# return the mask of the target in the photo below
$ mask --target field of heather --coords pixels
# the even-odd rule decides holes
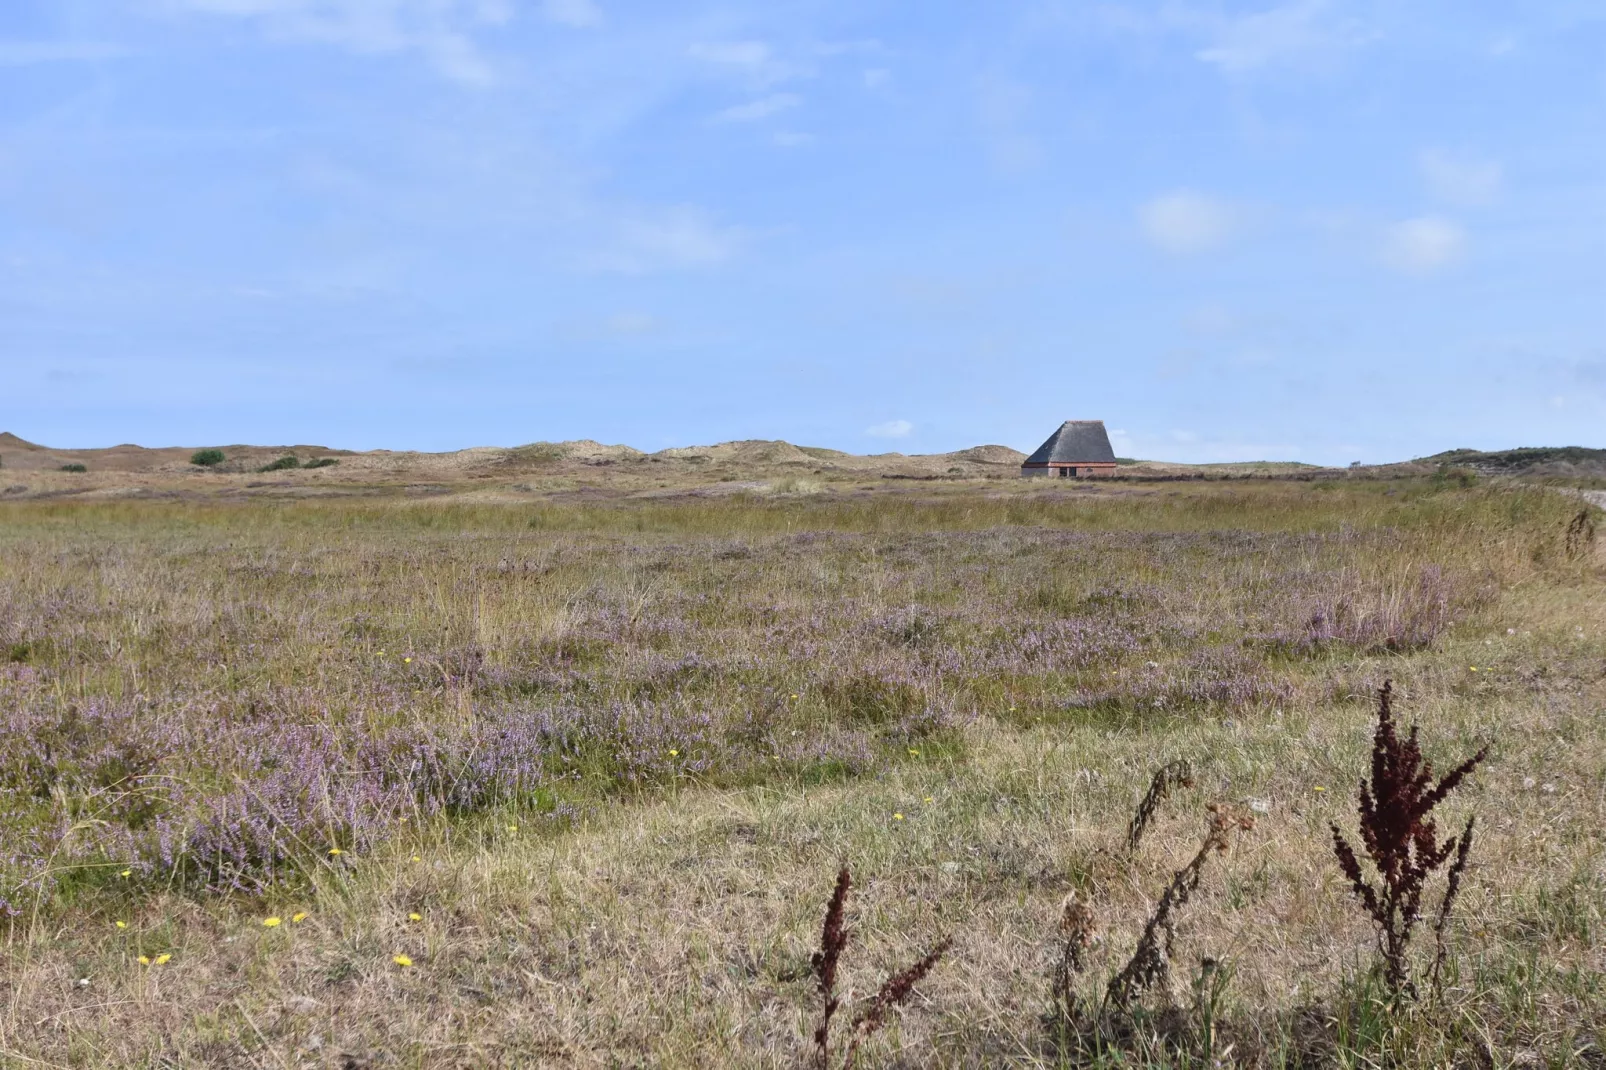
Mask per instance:
[[[838,1064],[866,1014],[859,1066],[1606,1066],[1606,544],[1578,521],[1580,502],[1550,491],[1424,481],[1194,484],[1089,496],[974,484],[926,492],[496,505],[380,501],[0,503],[0,1064],[23,1066],[805,1066],[822,1005],[811,960],[840,867],[852,869],[835,1047]],[[1334,855],[1332,824],[1358,845],[1356,787],[1368,770],[1380,686],[1441,774],[1487,745],[1489,755],[1435,810],[1441,840],[1478,821],[1439,948],[1434,930],[1449,863],[1430,878],[1409,958],[1414,994],[1390,994],[1372,924]],[[877,986],[947,937],[953,943],[873,1033]],[[1187,763],[1134,849],[1128,824],[1157,770]],[[1160,965],[1111,1006],[1147,927],[1162,935]],[[1149,924],[1192,859],[1198,882],[1158,927]]]

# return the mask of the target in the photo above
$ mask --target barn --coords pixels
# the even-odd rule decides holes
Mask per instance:
[[[1047,477],[1073,478],[1112,475],[1116,470],[1116,460],[1103,422],[1096,419],[1064,422],[1021,466],[1022,477]]]

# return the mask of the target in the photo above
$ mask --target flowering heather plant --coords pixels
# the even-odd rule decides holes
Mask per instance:
[[[1026,718],[1065,706],[1180,717],[1286,702],[1293,686],[1283,669],[1254,650],[1259,636],[1289,636],[1309,645],[1312,605],[1399,603],[1398,625],[1330,608],[1318,644],[1371,648],[1379,635],[1427,636],[1456,597],[1449,572],[1426,574],[1403,602],[1386,583],[1358,580],[1354,562],[1389,548],[1387,534],[1070,530],[996,524],[983,530],[836,530],[662,535],[583,530],[460,539],[438,535],[424,513],[415,531],[365,515],[303,543],[264,528],[216,553],[223,528],[130,528],[129,538],[18,542],[0,565],[0,643],[22,660],[0,660],[0,718],[9,744],[0,755],[0,896],[56,880],[41,860],[113,861],[142,878],[170,877],[199,888],[262,891],[337,848],[358,855],[392,835],[402,816],[461,818],[507,806],[566,814],[614,793],[646,791],[684,778],[727,784],[854,777],[938,753],[977,717]],[[79,817],[94,821],[64,840]]]

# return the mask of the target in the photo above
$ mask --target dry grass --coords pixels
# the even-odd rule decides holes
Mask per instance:
[[[376,732],[387,718],[447,729],[519,704],[674,700],[724,721],[773,690],[799,738],[860,731],[865,758],[846,767],[748,761],[728,739],[699,771],[668,766],[639,781],[562,782],[574,826],[543,820],[536,799],[416,817],[365,851],[309,856],[264,896],[208,894],[155,873],[120,883],[113,870],[54,884],[9,924],[1,972],[0,1060],[10,1065],[427,1066],[796,1066],[808,1058],[818,1002],[810,967],[823,893],[845,859],[854,867],[854,944],[839,980],[850,1020],[889,972],[921,956],[935,933],[954,933],[955,947],[861,1054],[863,1065],[1179,1064],[1195,1057],[1157,1040],[1168,1000],[1194,1029],[1192,981],[1204,956],[1229,965],[1231,982],[1212,1004],[1208,1057],[1266,1065],[1599,1065],[1606,1019],[1605,611],[1601,559],[1565,553],[1573,503],[1528,493],[1359,486],[1204,488],[1091,502],[971,494],[556,506],[6,505],[0,539],[2,700],[55,711],[101,699],[238,719],[248,712]],[[1482,815],[1450,936],[1454,955],[1440,1006],[1391,1010],[1370,978],[1373,937],[1330,853],[1329,821],[1353,822],[1353,789],[1366,767],[1374,690],[1387,674],[1438,765],[1496,740],[1486,766],[1442,807],[1447,824]],[[1120,1047],[1072,1057],[1047,1022],[1061,904],[1073,889],[1099,918],[1082,981],[1095,994],[1131,955],[1158,893],[1196,849],[1205,803],[1254,807],[1257,826],[1209,867],[1178,925],[1171,984]],[[1354,642],[1303,648],[1262,638],[1274,626],[1299,632],[1303,599],[1343,596],[1381,618],[1410,599],[1423,564],[1443,568],[1457,621],[1426,648],[1397,653]],[[1138,647],[1043,663],[1008,645],[1059,620],[1134,630]],[[1162,763],[1185,758],[1195,779],[1160,806],[1136,855],[1124,849],[1131,810]],[[926,743],[896,735],[902,692],[865,689],[874,670],[944,716]],[[71,812],[73,799],[9,799],[3,856],[25,850],[22,816]],[[654,672],[692,652],[714,667],[666,685]],[[1218,692],[1193,686],[1212,673],[1255,683]],[[452,668],[471,647],[487,668],[473,681]],[[197,776],[204,750],[173,766]],[[1238,661],[1197,660],[1230,647]]]

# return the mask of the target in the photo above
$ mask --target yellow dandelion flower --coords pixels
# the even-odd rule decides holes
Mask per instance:
[[[509,824],[507,827],[507,831],[511,833],[515,833],[520,830],[518,824]]]
[[[125,929],[128,927],[128,923],[123,920],[116,920],[114,924],[119,929]]]
[[[261,923],[264,927],[272,928],[279,927],[282,923],[282,919],[277,916],[271,916],[263,919]]]
[[[412,855],[410,860],[414,863],[418,863],[422,861],[421,856],[416,854]]]
[[[123,878],[129,878],[132,872],[131,869],[126,869],[121,871],[119,875]]]
[[[1469,666],[1469,671],[1475,672],[1479,670],[1474,666]]]
[[[170,953],[165,953],[156,957],[154,961],[154,965],[163,965],[170,961],[172,957]]]
[[[929,796],[924,798],[924,802],[929,804],[934,802],[934,797]]]
[[[1326,789],[1325,786],[1317,785],[1313,787],[1313,791],[1320,792],[1325,792]]]
[[[410,657],[404,657],[404,663],[410,664],[413,659]]]
[[[328,850],[328,854],[332,857],[342,855],[344,852],[339,847],[332,847]]]
[[[414,912],[408,913],[408,920],[415,922],[423,921],[421,914]]]
[[[413,966],[413,961],[405,954],[393,955],[393,961],[397,966],[405,968]]]
[[[904,820],[904,815],[901,813],[894,813],[893,817],[895,821],[900,821]]]
[[[799,699],[799,694],[790,694],[790,700],[795,701]]]
[[[308,916],[308,912],[298,912],[291,917],[292,923],[298,924],[304,921]]]
[[[146,956],[140,955],[137,960],[140,965],[145,966],[150,966],[150,959]]]
[[[678,749],[669,749],[668,754],[672,757],[678,757],[679,753]]]

